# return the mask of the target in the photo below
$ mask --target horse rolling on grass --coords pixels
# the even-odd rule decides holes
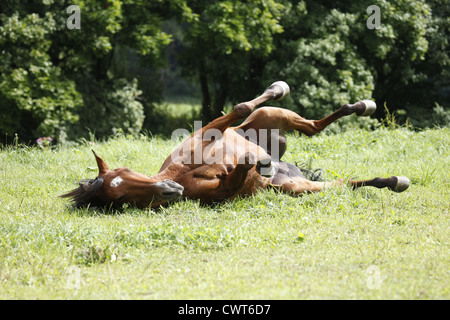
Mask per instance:
[[[209,204],[239,197],[246,197],[270,187],[295,196],[322,190],[327,187],[348,185],[354,188],[369,186],[389,189],[396,192],[401,192],[407,189],[410,183],[408,178],[400,176],[357,181],[340,179],[332,182],[311,181],[305,177],[297,166],[280,160],[287,148],[285,134],[286,130],[295,130],[308,136],[316,134],[338,119],[354,113],[359,116],[369,116],[377,109],[374,101],[366,100],[344,105],[335,112],[320,120],[308,120],[289,110],[275,107],[262,107],[254,111],[256,107],[268,101],[279,101],[289,94],[289,87],[283,80],[274,83],[260,96],[250,101],[237,104],[231,113],[218,118],[196,131],[177,148],[173,152],[164,162],[158,174],[149,177],[126,168],[109,169],[106,163],[94,152],[99,171],[98,176],[94,179],[82,180],[77,188],[61,196],[70,198],[76,206],[99,206],[118,207],[125,203],[132,204],[139,208],[151,207],[155,208],[180,199],[198,199],[203,204]],[[236,127],[230,127],[235,121],[246,119],[242,124]]]

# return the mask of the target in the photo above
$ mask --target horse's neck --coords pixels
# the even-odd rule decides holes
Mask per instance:
[[[157,181],[162,181],[166,179],[171,180],[175,180],[175,178],[181,175],[184,171],[188,171],[190,169],[188,168],[182,164],[178,163],[171,163],[166,166],[161,168],[159,173],[151,177]]]

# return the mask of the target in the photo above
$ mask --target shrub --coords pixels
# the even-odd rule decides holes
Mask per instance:
[[[75,87],[75,83],[63,75],[60,68],[53,64],[47,52],[52,44],[47,35],[56,29],[55,22],[50,14],[41,17],[37,14],[31,14],[21,17],[16,13],[8,17],[0,14],[0,52],[2,52],[2,62],[0,66],[0,99],[1,103],[0,124],[0,134],[12,137],[17,133],[22,140],[31,139],[40,136],[59,136],[61,132],[65,130],[69,124],[78,120],[74,110],[81,105],[81,97]]]
[[[129,134],[133,136],[137,136],[141,129],[144,121],[144,109],[142,104],[135,99],[142,93],[138,88],[137,79],[130,82],[125,79],[118,79],[113,81],[98,81],[82,87],[80,89],[83,94],[83,105],[79,111],[80,122],[74,125],[70,137],[74,138],[82,136],[89,136],[89,133],[93,133],[97,137],[103,137],[113,135],[120,133]]]

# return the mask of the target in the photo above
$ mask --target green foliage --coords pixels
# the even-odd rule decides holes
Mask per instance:
[[[394,109],[403,108],[406,98],[402,101],[398,97],[405,94],[404,88],[410,84],[424,81],[427,76],[417,71],[416,62],[424,61],[429,46],[427,37],[433,24],[431,18],[431,8],[423,1],[374,1],[369,4],[380,6],[381,20],[380,28],[371,30],[366,27],[368,1],[342,2],[333,5],[319,2],[301,1],[297,3],[287,2],[283,22],[284,32],[279,39],[278,48],[275,52],[265,71],[265,79],[285,79],[291,86],[292,98],[286,101],[285,106],[301,112],[305,116],[314,118],[321,117],[334,110],[338,106],[363,99],[375,99],[380,105],[387,101],[390,108]]]
[[[76,88],[75,82],[66,77],[60,68],[53,63],[48,52],[52,43],[48,36],[57,30],[55,21],[50,13],[40,16],[34,13],[21,16],[15,13],[8,17],[4,14],[0,14],[0,51],[4,52],[0,66],[0,97],[1,103],[0,126],[2,133],[8,133],[12,137],[16,132],[23,138],[29,138],[46,135],[56,137],[66,126],[78,120],[74,110],[81,105],[81,97]]]
[[[396,104],[397,108],[404,109],[410,121],[417,127],[430,127],[434,125],[449,126],[448,115],[450,111],[450,42],[449,38],[450,34],[450,1],[433,1],[428,1],[432,15],[428,24],[425,36],[428,42],[428,49],[423,59],[419,60],[415,60],[413,65],[417,76],[406,86],[401,87],[391,91],[395,95],[391,100],[398,101]]]
[[[141,130],[144,120],[144,107],[140,102],[136,101],[136,97],[140,95],[141,91],[138,88],[137,80],[130,82],[125,79],[116,79],[112,84],[102,81],[91,83],[87,86],[81,88],[84,97],[83,106],[80,110],[80,120],[78,126],[73,128],[72,139],[82,136],[86,136],[86,127],[97,137],[104,137],[114,135],[121,133],[137,136]]]
[[[442,13],[432,11],[430,6],[431,2],[427,1],[383,1],[373,2],[379,6],[382,13],[381,28],[364,34],[363,40],[365,49],[364,57],[372,69],[375,79],[375,89],[373,95],[376,100],[387,104],[390,110],[407,109],[413,105],[432,110],[435,101],[441,101],[442,97],[431,93],[423,87],[427,82],[434,81],[429,77],[434,77],[429,71],[423,72],[422,64],[429,59],[430,51],[436,50],[430,47],[430,42],[434,42],[436,24],[434,20]],[[425,69],[433,68],[428,60]],[[419,91],[422,97],[418,97]]]
[[[120,131],[135,136],[142,130],[168,133],[168,123],[176,123],[154,106],[166,95],[178,91],[191,97],[202,97],[201,115],[205,121],[219,116],[227,104],[248,100],[260,93],[273,81],[284,80],[291,86],[291,95],[282,104],[308,118],[322,117],[343,104],[369,98],[376,100],[379,106],[386,105],[395,117],[416,127],[447,126],[450,101],[450,0],[341,1],[334,3],[324,1],[298,0],[239,1],[235,0],[208,1],[200,0],[141,1],[137,0],[78,0],[70,3],[80,7],[81,29],[68,29],[66,25],[68,3],[63,0],[40,1],[4,1],[0,18],[0,49],[2,53],[0,67],[0,136],[9,143],[16,133],[21,141],[35,141],[38,137],[52,136],[56,142],[88,136],[88,132],[95,132],[100,138]],[[367,29],[368,5],[376,5],[380,8],[381,18],[379,29]],[[366,119],[354,117],[346,120],[348,127],[373,127],[374,123]],[[382,108],[378,108],[375,118],[386,118]],[[177,81],[181,75],[192,83]]]
[[[203,100],[203,119],[210,120],[220,114],[229,98],[233,97],[234,101],[244,96],[252,95],[255,91],[251,84],[246,84],[246,80],[255,83],[253,73],[260,73],[258,62],[268,55],[274,48],[273,37],[283,31],[279,19],[282,5],[273,0],[267,1],[248,1],[244,3],[238,0],[214,2],[208,1],[186,1],[192,9],[192,17],[188,22],[183,38],[184,47],[180,58],[184,73],[192,78],[199,79]]]
[[[409,106],[408,111],[401,109],[395,111],[397,119],[400,124],[408,124],[415,128],[432,128],[436,126],[441,127],[445,127],[450,126],[450,108],[445,108],[441,105],[435,102],[435,106],[430,110],[425,113],[424,111],[425,107],[415,106]]]
[[[321,117],[346,103],[366,98],[370,98],[374,85],[373,77],[364,59],[355,50],[351,35],[354,27],[357,23],[357,15],[340,11],[336,9],[329,10],[320,5],[314,4],[307,6],[304,2],[300,2],[296,7],[289,6],[285,13],[291,20],[286,21],[286,31],[279,43],[279,50],[274,54],[275,58],[268,65],[266,72],[266,78],[276,80],[277,78],[286,80],[291,87],[291,99],[286,100],[285,107],[299,111],[306,117],[315,118]],[[296,28],[295,37],[289,32]]]
[[[144,106],[135,99],[143,92],[143,100],[151,104],[156,94],[146,94],[150,89],[143,91],[138,89],[135,77],[127,71],[120,73],[115,56],[121,47],[132,47],[139,56],[147,59],[147,65],[156,66],[163,64],[164,49],[171,40],[170,36],[161,31],[160,25],[164,16],[180,10],[176,5],[179,1],[173,1],[173,9],[168,11],[163,3],[154,2],[150,4],[129,0],[125,1],[113,0],[99,2],[89,0],[72,1],[80,7],[81,29],[68,29],[65,24],[69,15],[66,11],[67,3],[62,0],[31,3],[7,2],[2,8],[0,32],[0,51],[4,52],[0,69],[0,96],[1,100],[0,129],[1,135],[15,136],[16,132],[22,141],[34,140],[40,136],[51,136],[61,141],[69,138],[74,139],[88,136],[88,131],[95,132],[101,137],[120,131],[137,135],[142,128],[144,117]]]

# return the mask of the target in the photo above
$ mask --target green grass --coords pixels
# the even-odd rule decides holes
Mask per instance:
[[[330,190],[298,198],[294,198],[274,191],[265,191],[252,198],[235,200],[213,207],[202,207],[195,201],[180,202],[160,210],[139,210],[131,207],[112,213],[70,207],[67,200],[56,197],[73,188],[79,179],[96,177],[95,161],[91,153],[91,147],[108,162],[110,168],[125,166],[148,175],[156,173],[164,159],[179,142],[155,138],[142,137],[138,139],[119,137],[106,142],[45,150],[23,147],[1,149],[0,157],[0,299],[449,299],[449,190],[450,180],[449,149],[450,133],[447,128],[415,132],[404,129],[390,130],[381,128],[374,131],[349,131],[338,135],[323,133],[311,138],[288,135],[288,151],[283,159],[292,162],[306,162],[311,159],[313,168],[325,168],[326,179],[404,175],[411,179],[412,185],[406,192],[397,194],[385,189],[365,188],[353,191],[348,188]]]

